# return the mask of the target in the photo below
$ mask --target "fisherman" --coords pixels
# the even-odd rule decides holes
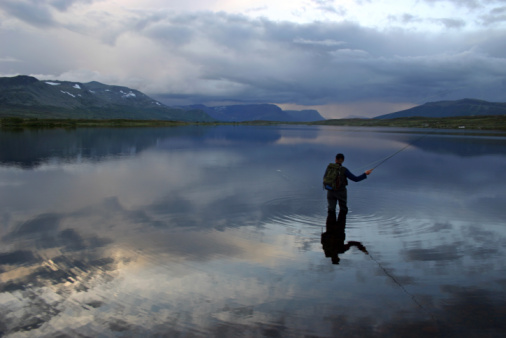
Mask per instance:
[[[353,174],[341,164],[344,162],[344,156],[342,153],[338,153],[335,158],[335,163],[330,163],[327,168],[324,177],[324,187],[327,191],[328,213],[327,222],[335,222],[336,208],[337,204],[339,204],[339,214],[337,218],[337,223],[341,226],[345,224],[348,211],[347,202],[347,191],[346,186],[348,183],[347,179],[357,182],[364,180],[372,171],[372,169],[366,171],[358,177]],[[330,184],[329,180],[333,181]]]

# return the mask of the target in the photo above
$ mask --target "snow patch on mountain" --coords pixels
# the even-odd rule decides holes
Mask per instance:
[[[131,91],[127,93],[121,90],[120,92],[124,95],[121,97],[125,98],[132,97],[136,97],[136,94]]]
[[[74,98],[77,97],[69,92],[61,90],[62,93],[67,94]]]

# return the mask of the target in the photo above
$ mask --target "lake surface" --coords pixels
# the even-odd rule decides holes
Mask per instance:
[[[196,126],[171,128],[91,129],[0,132],[0,337],[106,337],[139,336],[197,337],[379,337],[388,336],[503,337],[506,333],[506,134],[458,131],[290,126]],[[326,232],[326,195],[321,183],[326,166],[339,151],[346,155],[344,165],[357,175],[404,148],[377,168],[365,181],[348,184],[348,215],[344,238],[322,246],[322,233]]]

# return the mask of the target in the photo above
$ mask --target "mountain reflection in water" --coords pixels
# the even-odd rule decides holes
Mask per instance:
[[[51,130],[0,132],[0,290],[0,336],[12,337],[53,336],[286,336],[290,337],[367,336],[503,336],[506,332],[505,226],[506,183],[501,177],[506,168],[506,135],[470,135],[461,132],[441,134],[431,130],[409,130],[291,126],[220,126],[210,127]],[[346,154],[346,166],[355,174],[420,137],[420,131],[429,135],[379,167],[362,183],[348,185],[348,205],[350,209],[345,227],[328,227],[325,194],[320,185],[324,169],[338,151]]]

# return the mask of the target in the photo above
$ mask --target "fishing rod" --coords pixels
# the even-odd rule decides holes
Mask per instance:
[[[421,139],[427,136],[429,134],[426,134],[409,143],[405,146],[399,150],[390,155],[389,154],[386,158],[375,161],[368,165],[360,168],[361,169],[368,167],[372,164],[379,162],[379,163],[374,166],[371,170],[373,170],[380,166],[380,165],[384,163],[407,148],[417,142]],[[359,128],[354,128],[350,130],[344,132],[342,135],[344,135],[361,130],[360,126]],[[377,119],[380,120],[386,118],[385,116],[384,118]]]
[[[398,154],[414,144],[420,140],[428,135],[429,134],[426,134],[409,143],[402,148],[396,151],[392,154],[384,158],[370,163],[369,165],[361,167],[361,169],[367,167],[368,167],[372,164],[379,162],[372,168],[369,170],[373,170],[375,169],[388,160],[392,158]]]
[[[414,143],[409,143],[404,147],[392,154],[387,157],[380,162],[371,169],[373,170],[378,167],[385,162],[401,152],[406,149],[413,144],[415,143],[413,142]]]

